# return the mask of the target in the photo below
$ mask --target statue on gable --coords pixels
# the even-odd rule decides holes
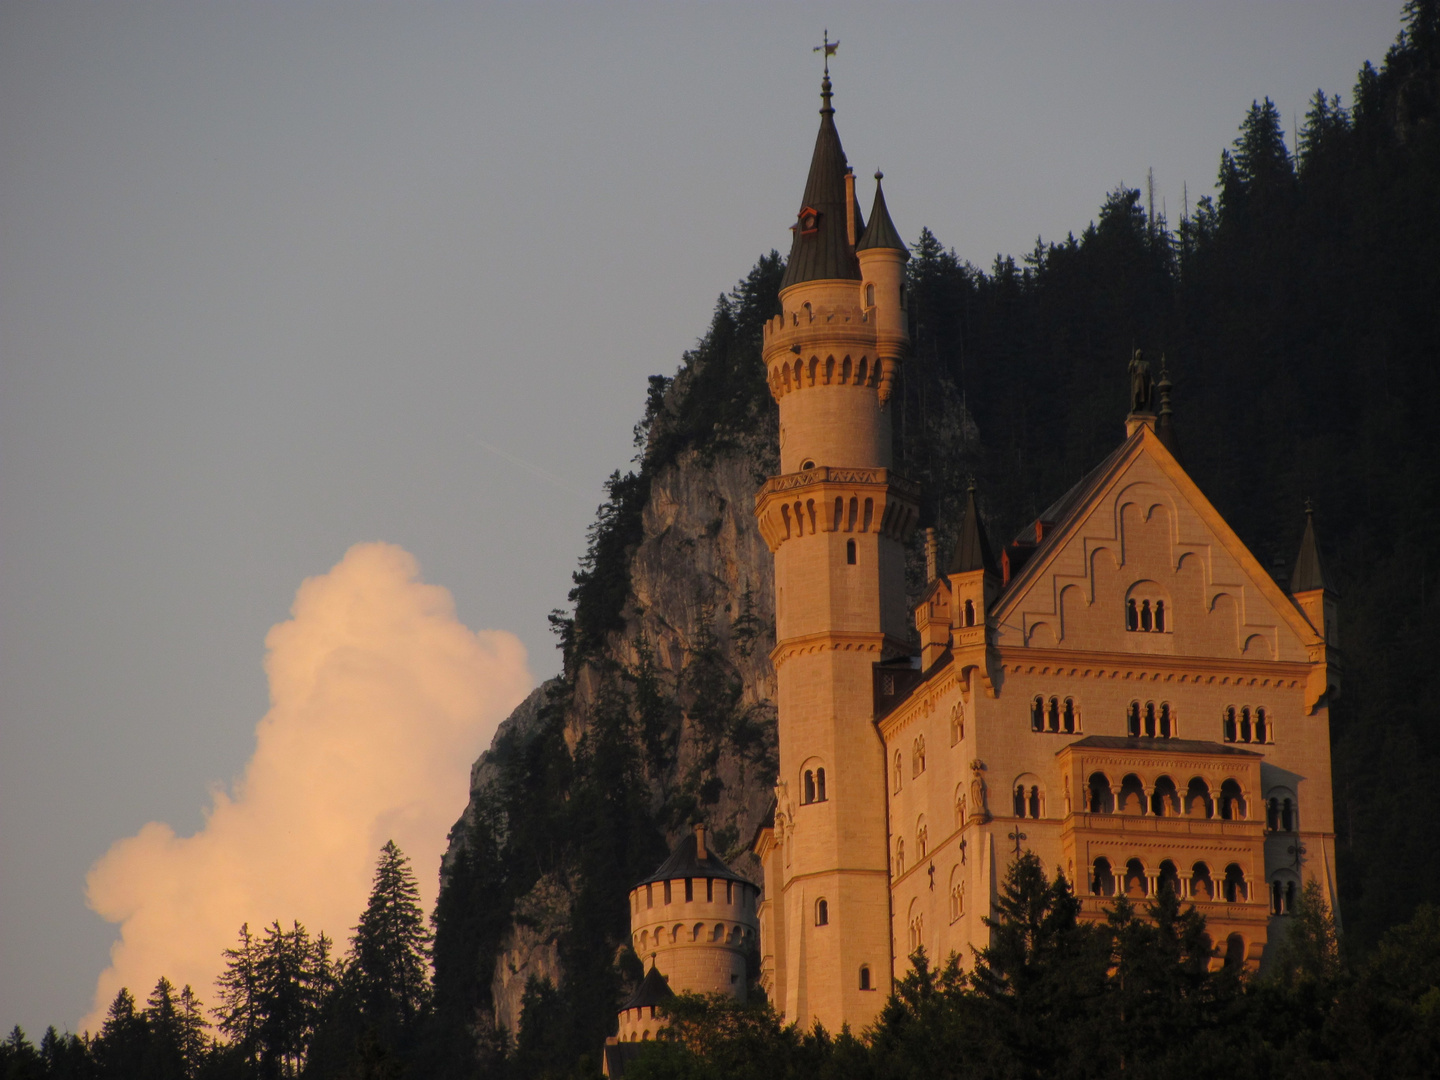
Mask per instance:
[[[1146,413],[1153,412],[1153,402],[1154,388],[1148,361],[1144,359],[1142,350],[1136,349],[1129,364],[1131,407],[1131,413]]]

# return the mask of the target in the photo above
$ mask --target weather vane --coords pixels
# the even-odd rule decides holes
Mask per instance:
[[[825,64],[824,69],[824,74],[828,76],[828,58],[835,55],[840,43],[838,39],[833,43],[828,40],[828,28],[825,28],[821,46],[813,47],[812,52],[823,52],[824,60]]]

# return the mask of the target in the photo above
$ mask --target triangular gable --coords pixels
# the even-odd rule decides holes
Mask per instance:
[[[1066,510],[1039,548],[1007,586],[994,609],[998,645],[1257,660],[1307,661],[1319,637],[1292,600],[1273,580],[1148,426],[1140,426],[1121,448],[1064,501]],[[1142,621],[1150,630],[1130,630],[1126,624]]]

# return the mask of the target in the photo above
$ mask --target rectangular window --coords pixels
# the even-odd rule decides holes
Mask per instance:
[[[653,886],[647,883],[646,888],[646,905],[647,909],[653,908]]]
[[[726,903],[728,904],[733,903],[733,882],[727,879],[726,884]]]
[[[693,893],[693,879],[689,878],[685,878],[685,900],[687,903],[692,902],[694,898]]]
[[[671,881],[666,880],[663,887],[664,897],[664,903],[667,905],[671,903],[672,899]]]
[[[706,895],[707,902],[713,902],[714,898],[713,894],[714,880],[713,878],[706,878],[707,884]]]

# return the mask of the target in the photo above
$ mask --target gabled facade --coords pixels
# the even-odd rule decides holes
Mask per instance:
[[[987,544],[972,489],[949,573],[935,576],[913,613],[904,612],[903,546],[916,524],[917,490],[890,470],[889,388],[908,351],[903,249],[878,186],[868,227],[862,223],[834,121],[827,75],[821,126],[781,296],[782,312],[765,330],[764,361],[780,411],[780,473],[760,489],[755,513],[776,561],[777,677],[780,771],[773,819],[755,839],[765,878],[759,907],[762,987],[787,1020],[861,1029],[870,1024],[917,946],[937,960],[982,946],[1005,867],[1023,849],[1068,876],[1091,919],[1122,894],[1140,901],[1168,887],[1206,915],[1218,962],[1255,966],[1282,927],[1305,879],[1316,879],[1336,906],[1327,705],[1339,688],[1335,605],[1309,524],[1288,593],[1255,559],[1180,466],[1165,377],[1157,414],[1147,366],[1137,352],[1131,366],[1132,408],[1122,445],[996,557]]]

